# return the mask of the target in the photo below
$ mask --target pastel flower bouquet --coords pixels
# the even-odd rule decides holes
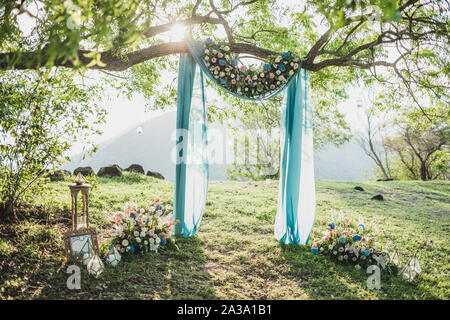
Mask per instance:
[[[211,39],[206,39],[204,51],[202,58],[210,71],[219,84],[234,93],[252,98],[261,97],[279,89],[288,83],[289,79],[297,73],[300,68],[300,59],[294,56],[288,51],[278,55],[270,56],[264,64],[256,67],[255,66],[247,67],[243,65],[238,66],[239,62],[233,55],[229,46],[217,43],[213,43]]]
[[[392,273],[395,266],[391,263],[389,254],[380,243],[375,241],[374,235],[369,233],[361,222],[357,225],[352,224],[349,219],[345,218],[340,223],[320,221],[322,225],[326,225],[326,231],[322,232],[322,238],[315,238],[311,245],[311,250],[313,254],[321,254],[329,256],[340,263],[354,265],[356,269],[365,268],[371,265],[378,265],[381,270],[385,270]]]
[[[120,254],[133,253],[140,253],[157,252],[161,245],[165,245],[169,243],[174,243],[175,239],[172,237],[173,231],[173,227],[178,221],[170,219],[172,211],[170,205],[162,206],[159,199],[157,198],[149,202],[149,209],[139,208],[134,202],[127,202],[124,206],[124,211],[119,211],[113,214],[110,218],[113,224],[112,228],[109,230],[109,234],[112,238],[111,244],[115,247]]]

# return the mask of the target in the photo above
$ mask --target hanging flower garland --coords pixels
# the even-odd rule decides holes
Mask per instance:
[[[248,68],[244,65],[238,66],[239,62],[234,58],[229,46],[215,43],[210,39],[206,39],[205,44],[204,52],[201,58],[219,84],[233,93],[251,98],[261,98],[273,92],[278,90],[289,82],[290,78],[294,76],[300,68],[300,60],[288,51],[278,55],[270,56],[266,62],[258,67],[252,66]]]

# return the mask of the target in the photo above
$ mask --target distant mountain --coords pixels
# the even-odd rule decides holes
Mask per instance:
[[[137,127],[128,131],[123,134],[104,143],[99,145],[99,149],[91,158],[87,156],[85,160],[81,160],[81,155],[76,155],[72,157],[72,162],[65,165],[64,169],[73,170],[80,166],[92,166],[96,171],[100,168],[109,164],[118,164],[121,168],[126,168],[130,165],[135,163],[143,166],[145,171],[149,170],[159,172],[169,181],[174,181],[175,177],[175,166],[172,162],[172,150],[175,144],[172,137],[176,124],[176,111],[171,111],[163,114],[148,121],[141,125],[142,133],[137,133]],[[210,165],[210,180],[226,180],[226,165]]]
[[[80,166],[92,166],[97,172],[101,167],[111,164],[117,164],[123,168],[135,163],[143,166],[145,170],[156,171],[164,175],[167,180],[174,181],[175,175],[175,166],[172,161],[172,151],[175,143],[172,138],[176,123],[176,111],[170,111],[148,121],[141,125],[142,132],[138,133],[137,128],[132,129],[119,136],[99,145],[99,149],[93,156],[82,160],[80,155],[73,156],[71,163],[66,164],[63,168],[71,171]],[[366,156],[356,142],[351,142],[339,148],[332,146],[327,146],[318,152],[315,157],[315,171],[316,179],[343,180],[366,180],[366,172],[371,171],[373,167],[371,160]],[[210,164],[210,180],[226,180],[226,164]],[[212,125],[216,129],[224,131],[223,127]]]
[[[316,179],[323,180],[363,180],[368,179],[374,167],[372,160],[367,156],[355,140],[351,140],[351,141],[338,148],[337,146],[331,145],[326,146],[317,152],[315,156],[315,173]]]

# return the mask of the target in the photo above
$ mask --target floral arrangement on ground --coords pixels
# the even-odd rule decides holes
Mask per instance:
[[[149,201],[149,209],[139,208],[137,204],[132,202],[127,202],[124,206],[124,211],[115,212],[110,218],[113,224],[111,229],[109,230],[109,234],[112,238],[111,243],[117,251],[123,254],[158,252],[159,247],[170,243],[175,244],[175,240],[173,236],[173,226],[178,222],[171,219],[172,210],[170,205],[162,206],[160,198]]]
[[[210,38],[205,41],[204,52],[202,56],[203,61],[219,84],[230,91],[234,93],[252,98],[261,98],[273,92],[278,90],[289,82],[290,78],[294,76],[298,71],[300,67],[300,59],[294,56],[288,51],[278,55],[270,56],[266,62],[259,66],[252,65],[249,68],[242,64],[238,66],[239,62],[233,55],[228,45],[218,43],[214,43]]]
[[[356,269],[366,268],[371,265],[377,264],[381,270],[387,271],[391,274],[397,273],[397,266],[391,261],[389,253],[383,248],[382,244],[375,240],[375,235],[367,230],[363,223],[353,224],[348,218],[344,218],[336,223],[332,221],[327,223],[323,220],[319,221],[321,225],[326,225],[326,230],[322,232],[322,238],[315,238],[311,245],[311,250],[313,254],[321,254],[329,256],[334,260],[340,263],[345,264],[354,265]]]

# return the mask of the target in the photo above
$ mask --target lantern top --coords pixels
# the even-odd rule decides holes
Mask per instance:
[[[70,184],[69,187],[72,190],[86,190],[92,187],[91,185],[87,183],[87,181],[83,175],[79,172],[76,177],[73,184]]]
[[[78,173],[74,181],[76,183],[74,184],[81,185],[87,183],[87,181],[81,172],[78,172]]]

